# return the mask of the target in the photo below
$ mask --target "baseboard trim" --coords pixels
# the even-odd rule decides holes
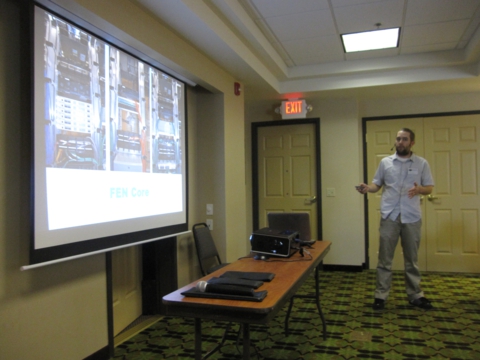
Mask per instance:
[[[362,272],[363,268],[362,266],[342,265],[333,265],[323,264],[323,270],[326,271],[336,271],[355,272]]]
[[[151,316],[141,316],[138,322],[135,322],[134,326],[129,327],[123,331],[114,338],[114,347],[116,347],[124,342],[128,340],[142,331],[151,326],[164,317],[160,315],[153,315]]]

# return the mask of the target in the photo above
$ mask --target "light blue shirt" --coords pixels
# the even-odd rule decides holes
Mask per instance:
[[[396,153],[382,159],[372,182],[378,186],[383,188],[381,203],[381,214],[383,219],[390,217],[393,221],[401,214],[401,223],[411,223],[421,220],[420,196],[408,197],[408,190],[413,187],[415,182],[419,185],[424,186],[433,186],[434,183],[428,162],[423,158],[412,153],[411,157],[406,159],[398,157]]]

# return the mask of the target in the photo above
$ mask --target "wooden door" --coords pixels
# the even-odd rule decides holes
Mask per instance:
[[[132,246],[118,250],[112,251],[112,280],[114,337],[139,317],[142,315],[141,266],[141,246]]]
[[[268,227],[267,214],[271,212],[305,212],[310,214],[311,232],[313,237],[318,233],[316,193],[317,184],[315,124],[299,124],[295,125],[272,126],[258,128],[258,166],[259,228]]]
[[[421,246],[419,252],[419,266],[421,270],[456,272],[480,272],[480,198],[478,193],[480,189],[480,114],[377,121],[367,121],[367,153],[368,181],[371,182],[377,166],[382,157],[394,152],[389,150],[394,142],[394,136],[401,127],[409,127],[416,133],[416,139],[413,151],[419,155],[426,158],[430,165],[435,184],[431,197],[424,197],[421,204],[423,221]],[[370,268],[376,268],[378,252],[378,240],[380,193],[368,195],[369,237],[369,246]],[[403,269],[403,262],[400,244],[395,252],[394,269]]]
[[[435,271],[460,272],[467,272],[476,273],[480,272],[480,158],[480,115],[462,115],[460,116],[428,118],[424,120],[426,155],[432,168],[433,175],[435,182],[435,198],[430,197],[427,202],[427,258],[428,270]]]
[[[416,140],[412,150],[418,155],[423,157],[424,152],[423,147],[423,119],[414,118],[414,119],[389,120],[381,121],[371,121],[367,122],[367,182],[370,184],[381,160],[395,152],[394,144],[398,131],[402,128],[406,127],[411,129],[416,135]],[[383,189],[374,194],[368,194],[369,244],[368,255],[369,253],[369,265],[370,269],[376,268],[378,259],[379,243],[379,228],[381,216],[380,211],[380,204]],[[426,270],[426,252],[425,229],[423,225],[422,230],[422,238],[418,255],[419,259],[419,266],[421,270]],[[404,270],[403,252],[399,241],[392,266],[392,270]],[[422,199],[422,218],[425,218],[425,201]]]

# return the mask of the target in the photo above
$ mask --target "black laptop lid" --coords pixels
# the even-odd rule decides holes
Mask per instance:
[[[309,217],[309,213],[272,213],[267,214],[268,222],[268,227],[272,229],[286,231],[284,230],[289,230],[298,231],[299,235],[299,239],[304,241],[308,241],[312,240],[311,233]]]

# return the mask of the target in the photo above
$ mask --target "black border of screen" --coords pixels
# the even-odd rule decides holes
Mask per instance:
[[[188,194],[188,112],[187,83],[179,78],[152,64],[153,62],[140,57],[99,35],[94,31],[78,24],[77,16],[67,11],[72,17],[62,15],[51,8],[35,1],[31,0],[29,6],[29,27],[30,75],[30,130],[31,148],[30,171],[30,226],[31,230],[30,241],[30,258],[29,263],[32,265],[70,258],[75,258],[112,250],[116,248],[138,245],[145,242],[154,241],[159,238],[172,237],[184,232],[188,231],[188,211],[189,207]],[[35,81],[35,55],[34,51],[35,41],[35,10],[36,6],[66,21],[110,45],[124,52],[142,62],[175,79],[184,85],[184,108],[185,116],[183,125],[184,129],[184,147],[185,179],[185,209],[186,221],[183,223],[122,234],[80,241],[72,243],[38,249],[35,249],[35,182],[34,161],[35,145],[34,147],[35,111],[34,105],[35,99],[34,85]]]

